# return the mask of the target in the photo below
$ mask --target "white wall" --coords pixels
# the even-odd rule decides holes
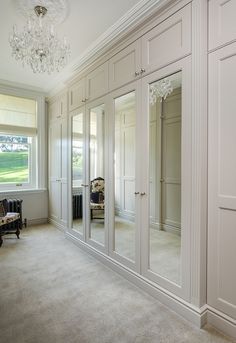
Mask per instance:
[[[22,192],[21,191],[15,192],[0,193],[0,196],[3,200],[3,198],[12,199],[22,199],[23,201],[23,205],[22,203],[23,209],[23,219],[27,217],[28,224],[35,224],[40,223],[47,222],[48,216],[48,192],[45,188],[45,190],[34,190]]]

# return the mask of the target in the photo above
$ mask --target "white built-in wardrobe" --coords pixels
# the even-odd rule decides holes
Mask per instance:
[[[236,77],[236,27],[233,14],[236,10],[236,2],[219,0],[158,1],[143,17],[143,21],[127,30],[127,37],[110,46],[93,57],[67,83],[63,90],[49,99],[49,187],[50,221],[65,231],[66,237],[182,315],[200,327],[208,322],[229,335],[236,336],[236,274],[234,266],[236,259],[235,245],[236,239],[236,161],[234,157],[236,119],[235,108],[234,81]]]

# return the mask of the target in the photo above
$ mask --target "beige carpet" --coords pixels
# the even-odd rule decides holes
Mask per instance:
[[[51,226],[46,225],[25,229],[19,241],[13,236],[6,237],[0,252],[1,275],[0,280],[0,343],[169,343],[206,343],[221,343],[232,342],[211,329],[199,330],[183,319],[167,309],[157,301],[82,251],[72,243],[65,239],[62,233]]]

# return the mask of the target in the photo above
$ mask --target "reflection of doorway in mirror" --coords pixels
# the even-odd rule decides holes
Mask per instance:
[[[181,99],[182,95],[181,86],[181,72],[168,76],[168,82],[171,86],[171,90],[166,97],[157,97],[155,101],[150,101],[150,108],[149,137],[150,157],[149,170],[150,194],[149,198],[150,256],[150,269],[155,272],[179,284],[181,275],[180,267],[181,249]],[[150,86],[150,89],[156,85],[160,84],[160,80]]]

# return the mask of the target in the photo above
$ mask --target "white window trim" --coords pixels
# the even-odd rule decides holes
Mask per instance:
[[[1,185],[0,188],[0,193],[5,193],[9,191],[18,192],[23,192],[30,189],[37,190],[43,189],[47,188],[47,133],[47,127],[45,101],[45,93],[30,90],[2,84],[0,84],[0,93],[2,94],[9,95],[31,99],[35,100],[37,105],[37,126],[38,130],[37,135],[37,161],[35,161],[36,170],[34,174],[36,179],[34,180],[34,184],[32,189],[32,184],[22,184],[22,186],[16,186],[15,184]]]

